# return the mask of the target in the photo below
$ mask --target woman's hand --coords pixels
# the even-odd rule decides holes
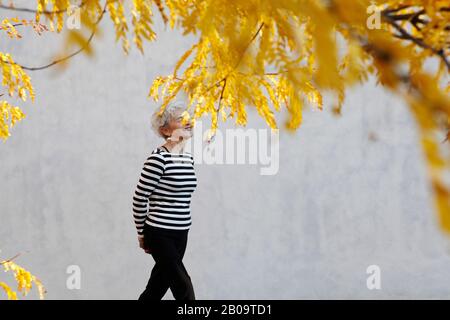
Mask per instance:
[[[150,254],[151,252],[149,247],[148,249],[145,245],[144,238],[143,236],[138,236],[138,239],[140,248],[142,248],[145,252]]]

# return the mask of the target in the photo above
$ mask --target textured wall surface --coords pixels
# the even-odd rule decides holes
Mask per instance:
[[[448,241],[439,229],[414,122],[404,103],[371,81],[349,91],[341,119],[332,117],[328,103],[324,112],[305,110],[303,126],[293,135],[281,131],[279,141],[279,169],[276,175],[262,176],[258,165],[243,164],[211,165],[198,162],[196,169],[199,184],[192,198],[192,224],[184,262],[191,276],[198,299],[229,299],[408,298],[450,298],[450,257]],[[12,130],[12,137],[0,147],[0,241],[1,257],[6,258],[22,252],[17,261],[41,278],[48,290],[47,299],[136,299],[145,286],[154,261],[138,247],[131,209],[132,196],[143,162],[154,147],[164,143],[151,132],[148,120],[156,105],[146,98],[151,81],[157,75],[169,73],[180,55],[193,44],[193,39],[164,28],[157,17],[158,42],[147,44],[145,57],[134,48],[125,58],[119,44],[115,44],[111,23],[103,20],[103,37],[94,39],[96,58],[90,59],[80,55],[72,59],[68,69],[59,74],[54,68],[31,74],[37,95],[35,104],[21,104],[28,117]],[[25,31],[25,40],[7,44],[18,63],[32,66],[46,63],[61,45],[58,35],[46,34],[39,38]],[[377,264],[381,271],[381,290],[368,290],[366,267]],[[81,290],[68,290],[66,268],[77,264],[81,270]],[[249,110],[249,128],[266,128],[254,110]],[[283,113],[276,115],[281,124],[285,117]],[[231,121],[221,128],[234,128]],[[164,299],[174,299],[169,290]],[[202,127],[207,128],[210,122],[206,118]],[[374,141],[368,138],[372,133],[378,138]]]

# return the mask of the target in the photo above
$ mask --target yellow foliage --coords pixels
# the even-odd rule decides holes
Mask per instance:
[[[14,97],[15,93],[22,101],[26,101],[28,94],[33,102],[34,101],[35,95],[33,86],[32,86],[30,77],[26,74],[20,66],[16,64],[9,54],[0,52],[0,67],[2,74],[2,86],[6,88],[9,96]],[[13,106],[5,100],[0,100],[0,138],[5,141],[10,135],[10,130],[16,123],[18,121],[22,120],[25,116],[19,107]]]
[[[323,93],[331,91],[335,100],[330,111],[340,115],[345,102],[346,88],[367,81],[371,75],[383,86],[405,99],[418,124],[427,161],[434,169],[440,163],[440,170],[448,169],[449,163],[437,146],[436,132],[450,136],[448,120],[450,116],[449,86],[441,88],[450,68],[448,60],[450,37],[448,27],[450,11],[446,0],[341,0],[327,1],[305,0],[213,0],[196,1],[176,0],[155,1],[135,0],[85,0],[81,7],[83,23],[92,26],[103,17],[103,8],[108,12],[115,31],[116,41],[121,40],[123,51],[128,54],[130,47],[128,38],[130,33],[136,48],[143,54],[145,41],[153,41],[157,38],[153,28],[153,12],[159,12],[164,23],[173,28],[178,27],[183,35],[195,35],[197,41],[174,62],[173,73],[156,77],[150,87],[148,97],[161,102],[160,111],[183,90],[189,98],[188,107],[194,106],[194,119],[211,114],[211,127],[213,134],[218,127],[219,116],[224,121],[233,117],[237,125],[247,125],[247,108],[255,108],[270,128],[278,128],[274,113],[285,107],[289,115],[282,125],[289,130],[295,130],[301,126],[303,109],[310,106],[323,111]],[[7,54],[1,54],[3,85],[11,96],[15,91],[20,99],[34,95],[29,79]],[[69,0],[38,0],[36,22],[43,15],[57,32],[61,31]],[[449,194],[441,190],[447,188],[439,179],[432,177],[442,221],[450,221],[450,212],[444,199]],[[3,103],[0,135],[5,139],[9,133],[5,120],[12,111],[17,110]],[[0,26],[12,40],[21,38],[11,19],[5,19]],[[424,66],[429,58],[441,60],[436,74],[426,74]],[[374,18],[369,12],[369,7],[378,9],[379,25],[374,29],[367,24]],[[69,39],[81,46],[85,39],[75,32],[68,32]],[[131,24],[127,21],[131,15]]]
[[[34,283],[38,291],[39,298],[44,299],[45,292],[46,292],[44,287],[39,279],[33,275],[28,271],[11,260],[10,260],[0,262],[0,264],[3,268],[5,272],[12,272],[16,281],[17,285],[17,292],[23,293],[21,294],[26,297],[32,288]],[[6,294],[9,300],[17,300],[17,293],[6,284],[4,282],[0,282],[0,286]]]
[[[17,296],[16,292],[13,291],[8,285],[3,282],[0,282],[0,287],[6,292],[8,300],[17,300]]]
[[[142,38],[145,38],[147,40],[152,41],[156,38],[156,34],[151,27],[152,23],[152,18],[151,18],[153,14],[151,8],[151,2],[144,0],[133,0],[134,7],[132,10],[132,24],[134,28],[134,42],[138,48],[143,54],[144,50],[143,49]]]
[[[128,25],[125,17],[123,4],[122,1],[115,1],[107,0],[107,5],[106,7],[110,15],[112,21],[114,25],[116,33],[116,42],[120,39],[122,40],[122,47],[126,54],[129,52],[130,45],[126,34],[128,30]],[[136,38],[140,38],[140,36],[136,35]]]

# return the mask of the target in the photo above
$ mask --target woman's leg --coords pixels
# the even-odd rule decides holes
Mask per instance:
[[[153,249],[152,253],[156,263],[159,263],[164,270],[170,288],[175,300],[195,300],[195,297],[191,281],[182,262],[182,259],[186,245],[186,231],[179,231],[165,230],[158,233],[154,232],[159,236],[150,238],[153,243]]]
[[[176,300],[195,300],[195,296],[190,278],[182,262],[187,239],[185,232],[177,232],[156,230],[150,227],[151,230],[145,233],[149,240],[149,246],[153,257],[155,261],[155,266],[146,289],[144,297],[151,299],[161,299],[167,290],[166,287],[170,287],[173,295]]]
[[[145,289],[140,296],[138,300],[161,300],[164,296],[169,288],[168,280],[163,267],[160,263],[155,263],[155,264],[151,272],[151,274]],[[150,248],[152,251],[153,245],[151,239],[150,231],[147,224],[144,227],[144,240],[145,246]],[[155,261],[156,262],[155,258],[153,257]]]
[[[187,292],[183,293],[185,294],[185,298],[181,298],[181,299],[190,300],[195,300],[195,295],[192,283],[191,278],[188,273],[182,260],[183,259],[187,244],[188,235],[188,231],[177,232],[178,238],[176,244],[177,249],[179,258],[178,263],[179,272],[183,274],[183,276],[187,285]]]
[[[139,300],[161,300],[164,296],[169,288],[169,284],[163,268],[160,263],[155,263],[153,268],[151,274],[144,292],[140,295]]]

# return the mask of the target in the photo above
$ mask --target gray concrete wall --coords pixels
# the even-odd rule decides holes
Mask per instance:
[[[219,165],[195,164],[199,183],[192,200],[193,220],[184,262],[191,276],[198,299],[204,299],[431,298],[450,298],[450,263],[448,242],[438,226],[415,125],[404,103],[371,81],[349,91],[342,118],[336,119],[330,113],[328,103],[323,112],[305,110],[303,126],[293,136],[282,130],[279,141],[280,165],[277,175],[262,176],[258,165]],[[31,73],[37,96],[35,104],[21,104],[28,117],[12,131],[12,137],[0,147],[0,246],[2,259],[24,252],[16,261],[40,277],[48,290],[47,299],[136,299],[145,286],[154,262],[138,248],[131,208],[132,196],[142,164],[153,148],[162,143],[150,130],[148,120],[156,105],[146,98],[151,81],[157,75],[169,73],[180,56],[194,41],[164,28],[157,18],[159,41],[146,45],[146,54],[142,57],[134,48],[128,57],[124,57],[119,44],[115,44],[111,23],[103,21],[103,38],[95,38],[96,57],[92,60],[80,55],[71,60],[69,68],[59,75],[52,69]],[[26,40],[0,44],[2,51],[10,51],[18,62],[29,65],[44,64],[61,44],[57,35],[47,34],[39,38],[26,33]],[[377,264],[381,271],[381,290],[368,290],[366,267]],[[81,290],[68,290],[66,268],[77,264],[81,270]],[[248,128],[265,128],[264,124],[255,111],[250,110]],[[368,139],[371,131],[379,138],[375,142]],[[276,116],[281,124],[285,117],[283,113]],[[164,299],[174,299],[169,290]],[[221,128],[233,128],[231,121]],[[2,274],[0,280],[8,278],[8,274]],[[206,118],[203,127],[210,124]]]

